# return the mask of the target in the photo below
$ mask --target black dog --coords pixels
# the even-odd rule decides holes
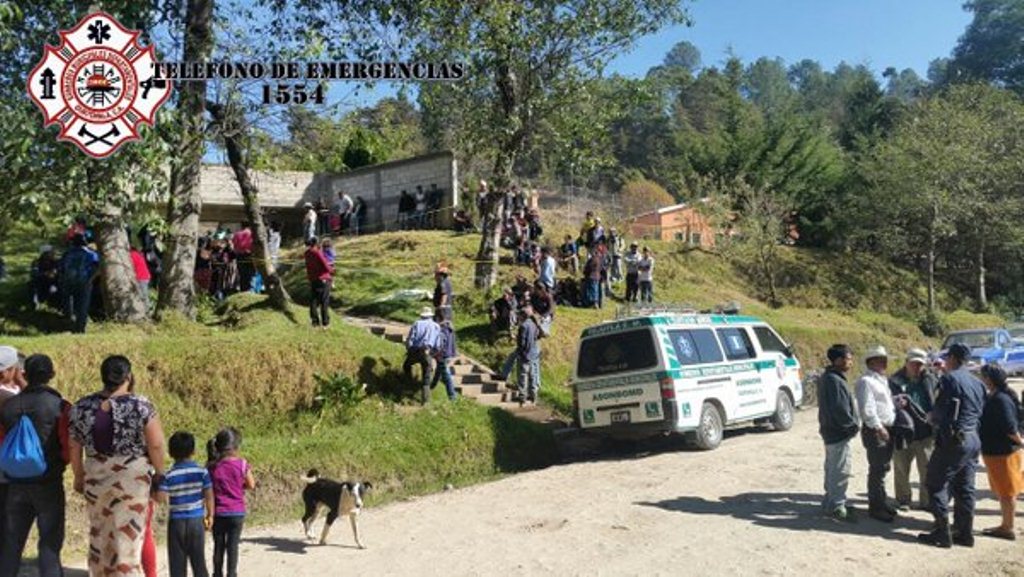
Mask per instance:
[[[302,519],[306,537],[310,540],[314,538],[310,531],[322,505],[329,509],[319,542],[325,544],[331,526],[339,515],[348,515],[357,545],[360,549],[365,548],[360,541],[358,532],[357,519],[363,505],[363,498],[372,488],[372,484],[367,482],[341,482],[320,478],[319,473],[316,469],[312,469],[302,478],[307,484],[302,494],[305,507],[305,512]]]

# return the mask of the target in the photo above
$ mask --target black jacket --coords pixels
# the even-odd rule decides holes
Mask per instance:
[[[8,479],[10,483],[41,483],[55,481],[60,483],[66,466],[62,442],[66,442],[67,434],[67,418],[70,406],[55,389],[45,386],[31,386],[24,389],[17,395],[7,400],[0,411],[0,426],[5,432],[9,431],[17,424],[22,414],[27,415],[32,421],[43,448],[48,466],[46,472],[41,477],[20,480]]]
[[[818,383],[818,404],[819,433],[826,444],[832,444],[847,440],[855,436],[859,429],[854,403],[845,378],[841,373],[830,367],[825,372],[821,377]]]

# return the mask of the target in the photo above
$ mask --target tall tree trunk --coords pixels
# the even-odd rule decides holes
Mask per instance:
[[[181,136],[172,162],[171,187],[167,210],[167,219],[170,229],[167,237],[157,311],[158,316],[165,309],[175,310],[189,318],[195,317],[195,294],[194,273],[202,199],[199,190],[202,157],[204,153],[206,80],[180,83],[180,99],[178,108],[181,125]],[[212,18],[213,0],[188,0],[184,52],[184,61],[201,62],[209,59],[213,45]]]
[[[985,255],[986,243],[983,235],[979,240],[977,256],[977,302],[979,311],[982,312],[988,311],[988,307],[986,281],[986,274]]]
[[[147,320],[146,304],[138,290],[138,285],[130,253],[130,243],[120,209],[112,206],[105,208],[97,223],[96,230],[96,240],[100,255],[100,276],[105,309],[110,320],[123,323],[141,323]]]
[[[228,159],[240,188],[247,219],[251,223],[253,235],[255,266],[263,277],[265,289],[273,306],[279,310],[287,312],[290,298],[270,259],[267,244],[267,228],[264,221],[258,197],[258,189],[251,179],[242,144],[242,131],[246,130],[241,121],[231,122],[226,117],[227,112],[223,106],[208,102],[208,107],[218,125],[223,129],[222,134],[228,155]]]
[[[928,312],[933,316],[936,311],[936,297],[935,274],[937,243],[937,233],[936,229],[938,217],[938,203],[933,201],[931,219],[928,230],[928,275],[927,300]]]
[[[501,97],[501,104],[505,122],[505,130],[501,138],[495,161],[492,187],[484,202],[484,213],[481,217],[481,226],[482,236],[476,259],[474,282],[477,289],[488,290],[496,284],[499,259],[500,235],[504,218],[503,194],[511,182],[514,162],[525,135],[519,113],[519,94],[517,76],[507,63],[498,63],[495,76],[496,87]]]
[[[137,281],[130,253],[130,244],[121,208],[112,202],[105,200],[115,192],[108,187],[116,186],[109,167],[99,162],[95,162],[85,170],[88,189],[98,192],[103,202],[96,220],[96,243],[100,257],[99,272],[99,280],[105,309],[108,319],[123,323],[137,323],[147,321],[146,306],[139,293]]]

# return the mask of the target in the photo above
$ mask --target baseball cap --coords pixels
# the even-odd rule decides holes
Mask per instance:
[[[958,342],[950,346],[948,350],[948,356],[962,360],[968,359],[971,355],[971,351],[970,347],[963,343]]]
[[[16,348],[9,346],[0,346],[0,371],[8,369],[19,364],[19,356]]]
[[[927,364],[928,360],[928,356],[926,352],[919,348],[912,348],[907,351],[906,362],[918,362],[923,364]]]

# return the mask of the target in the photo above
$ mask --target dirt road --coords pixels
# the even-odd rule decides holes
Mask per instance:
[[[487,484],[367,510],[360,521],[366,550],[354,549],[350,528],[339,520],[326,547],[300,541],[299,523],[246,532],[240,572],[248,577],[302,577],[341,573],[356,575],[847,575],[1024,575],[1024,549],[1021,545],[978,537],[974,550],[958,548],[943,551],[917,545],[914,535],[929,526],[929,516],[919,512],[906,513],[892,527],[866,518],[852,526],[835,523],[819,515],[822,451],[813,410],[799,413],[795,428],[787,433],[742,431],[728,438],[718,450],[707,452],[671,451],[559,466]],[[980,498],[976,529],[997,524],[998,509],[983,473],[978,476]],[[851,494],[864,510],[866,461],[862,446],[856,445]]]
[[[891,527],[864,517],[857,525],[838,524],[819,515],[822,451],[813,409],[798,413],[795,428],[786,434],[750,429],[731,434],[715,452],[669,450],[559,466],[490,483],[366,510],[360,524],[365,550],[355,549],[348,523],[338,520],[326,547],[302,541],[299,522],[268,528],[246,529],[241,548],[240,574],[246,577],[322,577],[328,575],[502,576],[531,575],[812,575],[819,577],[836,575],[967,576],[1024,575],[1024,546],[978,537],[975,549],[938,550],[916,544],[915,534],[929,527],[930,517],[921,511],[904,514]],[[987,477],[981,472],[976,530],[998,524],[998,506],[987,489]],[[855,442],[851,498],[865,510],[866,459],[863,448]]]

